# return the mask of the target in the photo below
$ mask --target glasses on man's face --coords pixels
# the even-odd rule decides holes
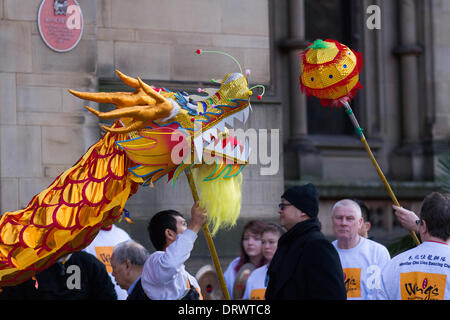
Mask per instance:
[[[292,204],[280,203],[278,206],[280,210],[285,210],[283,209],[289,206],[292,206]]]

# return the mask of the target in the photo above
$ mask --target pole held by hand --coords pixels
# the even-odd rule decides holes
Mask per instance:
[[[387,180],[384,175],[375,158],[369,146],[361,128],[348,102],[344,102],[345,111],[349,117],[358,135],[363,143],[366,150],[381,179],[391,198],[395,205],[401,207]],[[410,234],[414,241],[416,245],[421,244],[415,232],[410,229]]]
[[[220,263],[210,231],[206,221],[203,226],[203,230],[208,246],[216,271],[222,291],[225,300],[230,300],[230,298],[226,285]],[[196,186],[193,178],[192,173],[190,168],[185,170],[185,171],[190,187],[194,201],[195,202],[199,201],[199,198]]]

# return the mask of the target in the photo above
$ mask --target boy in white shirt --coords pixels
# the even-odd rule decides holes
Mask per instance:
[[[188,226],[184,218],[179,212],[172,210],[161,211],[154,215],[149,223],[148,230],[150,238],[154,246],[157,251],[150,255],[144,266],[141,279],[142,284],[145,294],[152,300],[169,300],[186,299],[187,292],[192,299],[201,298],[200,289],[196,279],[185,270],[184,264],[189,257],[198,233],[205,222],[207,213],[196,202],[191,209],[191,220]]]

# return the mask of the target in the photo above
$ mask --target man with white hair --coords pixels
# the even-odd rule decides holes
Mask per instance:
[[[144,265],[149,255],[148,250],[140,244],[132,240],[127,240],[120,243],[115,246],[111,258],[112,274],[116,282],[122,289],[127,290],[128,295],[127,300],[148,300],[148,299],[143,290],[141,282],[141,276]]]
[[[332,242],[339,255],[344,274],[344,280],[347,292],[347,299],[368,300],[376,298],[377,290],[381,289],[380,277],[382,268],[391,259],[388,250],[383,245],[359,235],[359,230],[362,226],[363,220],[360,207],[355,201],[348,199],[344,199],[337,202],[332,209],[332,225],[336,240]]]

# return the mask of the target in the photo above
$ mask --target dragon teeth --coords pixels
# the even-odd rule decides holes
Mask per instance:
[[[245,123],[247,121],[249,114],[250,108],[250,104],[249,107],[248,107],[243,110],[242,109],[243,115],[243,122]]]
[[[215,141],[212,141],[210,144],[205,147],[204,148],[204,149],[209,150],[215,150]]]
[[[217,132],[216,128],[213,127],[206,131],[202,134],[204,140],[209,143],[210,142],[211,142],[212,137],[217,138]]]
[[[229,156],[237,159],[240,161],[245,162],[249,159],[250,151],[247,139],[245,139],[244,151],[242,153],[240,146],[233,147],[231,144],[227,144],[223,149],[222,142],[217,140],[220,133],[225,131],[227,126],[233,127],[234,123],[234,119],[236,119],[243,123],[247,121],[249,114],[250,108],[248,107],[240,111],[229,116],[221,121],[213,127],[205,131],[194,139],[195,150],[198,160],[202,161],[203,149],[204,149]]]
[[[216,128],[212,128],[209,133],[210,135],[210,137],[214,137],[216,140],[218,137],[219,133]]]
[[[231,116],[232,117],[240,122],[243,122],[243,110],[240,111],[236,113]]]
[[[218,132],[223,132],[227,126],[227,125],[231,127],[232,129],[234,126],[234,119],[236,119],[244,123],[247,121],[249,114],[249,108],[246,108],[234,114],[233,114],[226,118],[221,121],[213,127],[207,130],[202,133],[203,139],[208,142],[210,142],[212,137],[218,138]]]
[[[226,124],[232,127],[234,126],[234,116],[235,114],[232,115],[224,119],[225,123]]]
[[[202,160],[203,152],[203,139],[202,135],[198,135],[198,136],[194,138],[194,146],[197,157],[200,162]]]
[[[236,119],[240,121],[241,123],[245,123],[247,121],[249,114],[249,109],[248,107],[244,109],[236,113],[235,113],[228,118],[225,119],[225,121],[228,119],[230,119],[231,125],[233,125],[233,120]]]
[[[218,123],[215,127],[218,131],[219,129],[219,132],[223,132],[225,129],[225,122],[223,119],[222,121]]]
[[[245,139],[244,148],[244,153],[242,153],[241,158],[238,158],[241,160],[245,162],[248,161],[250,155],[251,149],[249,147],[249,143],[247,139]]]
[[[225,154],[229,155],[233,155],[233,151],[232,146],[230,143],[228,143],[225,145],[224,152]]]

